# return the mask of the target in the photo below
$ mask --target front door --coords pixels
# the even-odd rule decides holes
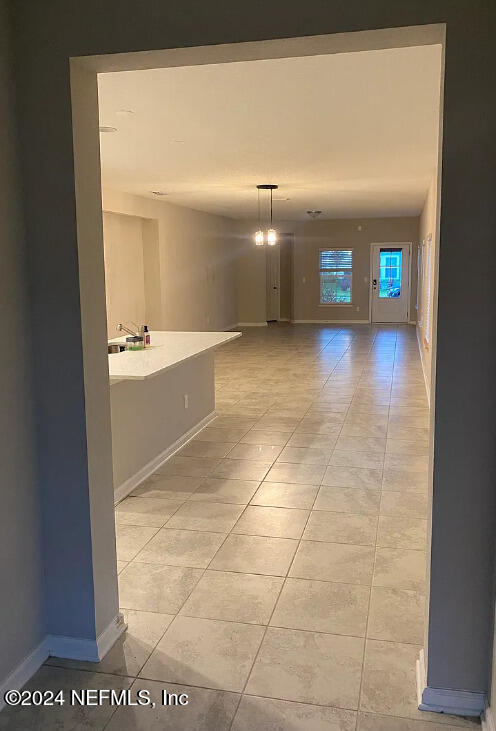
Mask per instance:
[[[267,313],[266,317],[267,321],[277,321],[280,317],[280,291],[279,287],[280,277],[280,256],[279,245],[275,245],[266,247],[266,261],[267,309]]]
[[[409,321],[411,244],[372,244],[371,259],[371,321],[378,323],[403,323]]]

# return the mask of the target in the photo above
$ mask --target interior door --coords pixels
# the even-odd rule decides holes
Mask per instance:
[[[410,274],[411,244],[372,244],[371,259],[371,321],[379,323],[403,323],[409,321],[410,290]]]
[[[266,299],[267,305],[267,312],[266,317],[267,321],[278,321],[280,318],[280,256],[279,245],[266,247],[266,275],[267,293]]]

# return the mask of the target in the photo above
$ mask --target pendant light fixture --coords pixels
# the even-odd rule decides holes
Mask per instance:
[[[261,184],[257,185],[258,199],[258,211],[259,227],[255,235],[255,243],[260,246],[264,245],[265,241],[264,233],[261,226],[260,211],[260,190],[270,190],[270,224],[266,236],[267,245],[272,246],[277,244],[277,233],[273,227],[273,191],[278,189],[278,185],[272,184]]]

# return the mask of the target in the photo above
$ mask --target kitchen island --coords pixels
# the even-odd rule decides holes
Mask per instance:
[[[108,356],[109,368],[115,502],[123,499],[211,420],[215,412],[214,352],[216,348],[241,336],[239,332],[171,332],[151,331],[151,347],[145,350],[114,353]],[[125,343],[125,336],[108,341],[112,343]]]

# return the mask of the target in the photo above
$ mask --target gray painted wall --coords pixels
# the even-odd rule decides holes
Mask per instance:
[[[274,0],[259,13],[252,3],[185,0],[105,0],[44,1],[18,0],[14,5],[17,32],[17,60],[27,228],[36,331],[38,424],[41,476],[55,506],[68,494],[63,513],[71,539],[57,585],[48,576],[52,612],[64,615],[68,632],[79,632],[90,624],[87,607],[74,603],[81,588],[72,578],[74,593],[67,602],[61,591],[68,572],[73,576],[87,572],[89,546],[81,538],[77,506],[71,495],[88,491],[77,250],[68,58],[77,55],[232,42],[447,22],[447,33],[440,253],[439,310],[433,510],[428,681],[431,686],[479,691],[487,688],[492,625],[492,576],[494,551],[496,459],[493,440],[496,424],[496,330],[494,326],[496,251],[496,207],[493,202],[496,183],[495,88],[492,69],[496,66],[496,9],[493,0],[434,0],[430,2],[383,0],[337,2]],[[467,280],[478,282],[470,297],[462,296]],[[56,549],[48,535],[49,551]],[[478,255],[467,256],[468,246]]]
[[[10,70],[10,34],[6,2],[0,0],[0,310],[2,322],[2,336],[9,345],[4,346],[0,363],[1,402],[0,411],[0,467],[1,471],[0,548],[1,623],[0,644],[0,682],[31,653],[43,638],[42,563],[41,559],[40,518],[36,475],[30,380],[33,353],[28,349],[30,324],[28,312],[24,238],[22,229],[21,194],[17,155],[17,141],[14,126],[14,95]]]

